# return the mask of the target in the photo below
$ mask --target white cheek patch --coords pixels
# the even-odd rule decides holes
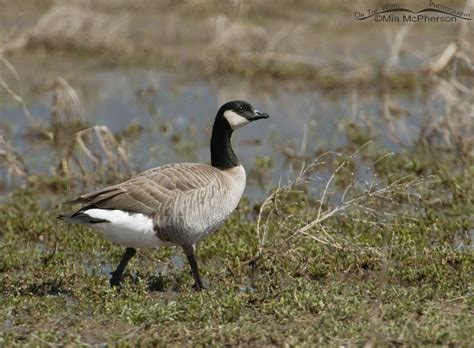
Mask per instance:
[[[234,111],[228,110],[224,112],[224,116],[227,120],[233,130],[241,127],[245,125],[250,122],[246,118],[237,114]]]

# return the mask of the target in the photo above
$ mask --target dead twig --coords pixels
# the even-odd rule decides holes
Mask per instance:
[[[427,181],[410,175],[402,177],[384,186],[374,178],[369,182],[365,182],[366,188],[362,190],[356,190],[356,183],[360,181],[358,176],[353,177],[343,190],[339,203],[333,204],[329,198],[333,191],[336,179],[342,174],[342,170],[350,163],[348,159],[355,159],[371,143],[367,143],[345,158],[340,153],[332,153],[336,158],[341,159],[324,183],[320,197],[317,201],[318,206],[315,212],[315,218],[305,221],[300,217],[292,215],[284,216],[285,212],[280,210],[278,214],[280,223],[277,227],[271,227],[272,217],[279,204],[286,206],[291,205],[288,201],[298,185],[311,183],[311,177],[307,176],[313,172],[315,167],[323,163],[321,156],[309,165],[303,167],[298,176],[287,185],[280,186],[269,195],[260,208],[257,220],[256,236],[258,240],[258,251],[248,263],[254,263],[261,258],[264,252],[273,253],[281,252],[281,248],[287,248],[291,240],[298,236],[302,236],[325,246],[338,249],[352,248],[356,247],[340,236],[336,237],[329,232],[325,225],[326,221],[338,215],[353,218],[347,214],[351,211],[365,212],[366,218],[361,220],[375,226],[391,226],[385,220],[381,220],[382,215],[384,219],[392,217],[389,213],[380,208],[382,201],[395,207],[399,204],[396,198],[402,195],[410,196],[418,185],[426,184]],[[268,247],[268,232],[271,228],[279,237],[275,237],[276,243]],[[368,168],[372,168],[391,155],[390,152],[373,161]],[[317,229],[317,233],[310,232]],[[295,223],[300,226],[295,228]]]

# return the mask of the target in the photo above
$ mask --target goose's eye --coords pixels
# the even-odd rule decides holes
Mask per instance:
[[[244,111],[244,107],[242,106],[241,106],[238,108],[239,112],[243,112]]]

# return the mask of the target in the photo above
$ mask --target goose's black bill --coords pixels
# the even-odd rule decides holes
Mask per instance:
[[[254,121],[260,119],[265,119],[269,118],[269,115],[266,113],[256,110],[255,110],[252,118],[250,118],[250,121]]]

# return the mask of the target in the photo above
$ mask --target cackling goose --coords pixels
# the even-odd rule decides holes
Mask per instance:
[[[237,158],[232,148],[230,139],[234,130],[255,120],[269,118],[267,114],[254,109],[250,104],[244,101],[232,101],[225,104],[218,110],[213,127],[210,147],[211,151],[211,165],[196,163],[169,164],[148,170],[122,183],[80,196],[66,203],[79,203],[85,205],[73,214],[63,214],[58,218],[73,224],[82,224],[97,230],[108,240],[127,247],[119,265],[112,275],[110,282],[112,286],[119,285],[128,262],[134,255],[137,248],[153,248],[168,245],[177,245],[182,247],[186,255],[194,277],[196,289],[203,289],[203,283],[199,273],[195,251],[196,244],[204,238],[218,229],[236,208],[242,196],[246,182],[245,170]]]

